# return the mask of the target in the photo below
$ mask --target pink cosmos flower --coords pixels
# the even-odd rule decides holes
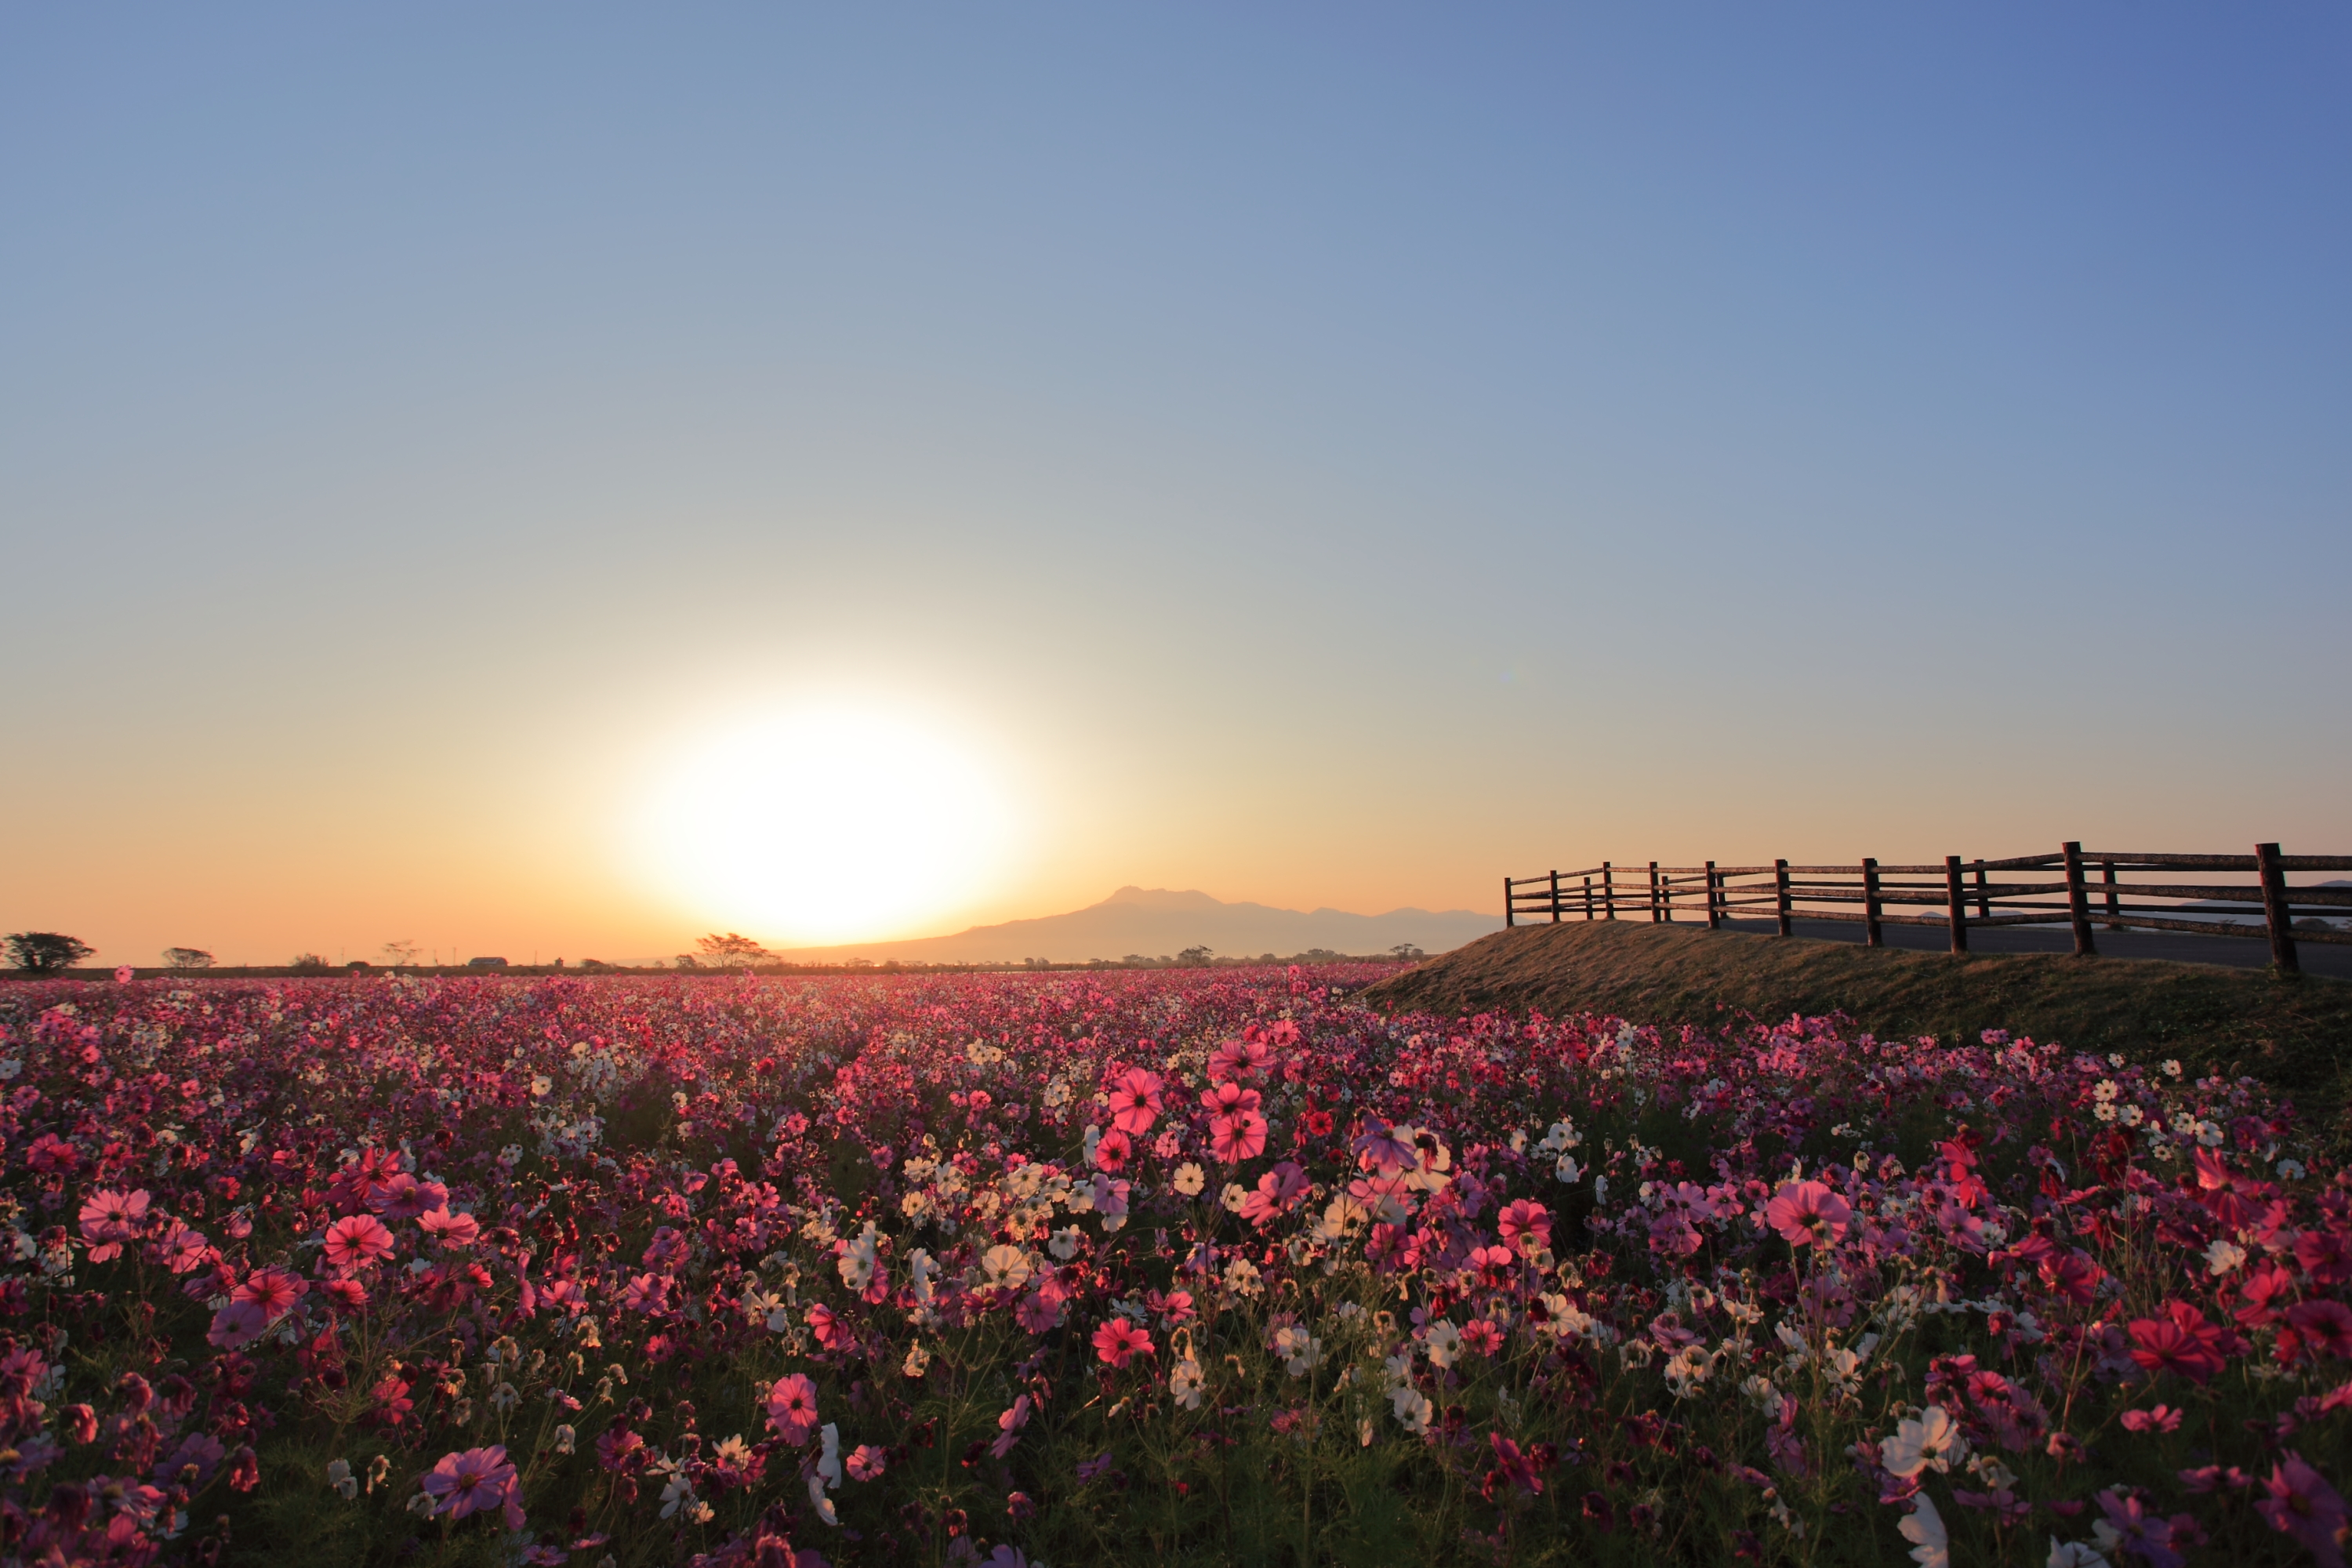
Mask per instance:
[[[1844,1237],[1853,1213],[1849,1205],[1824,1183],[1806,1180],[1784,1184],[1766,1206],[1766,1221],[1790,1245],[1811,1244],[1818,1247],[1834,1244]]]
[[[1262,1105],[1262,1097],[1256,1089],[1244,1088],[1230,1081],[1218,1081],[1203,1091],[1201,1100],[1202,1106],[1213,1114],[1228,1114],[1257,1110]]]
[[[2333,1299],[2315,1299],[2289,1307],[2284,1313],[2287,1328],[2281,1332],[2278,1350],[2283,1360],[2290,1356],[2296,1348],[2339,1358],[2352,1358],[2352,1309]]]
[[[446,1454],[422,1479],[423,1490],[436,1499],[435,1514],[455,1519],[504,1503],[517,1473],[502,1444]]]
[[[1294,1205],[1308,1190],[1309,1185],[1302,1169],[1295,1162],[1284,1161],[1260,1179],[1256,1190],[1250,1194],[1242,1211],[1243,1219],[1262,1229]]]
[[[2197,1307],[2178,1300],[2167,1303],[2165,1318],[2136,1320],[2127,1328],[2136,1347],[2129,1352],[2134,1363],[2151,1372],[2171,1370],[2201,1385],[2223,1370],[2226,1363],[2223,1344],[2225,1331],[2208,1323]]]
[[[1496,1463],[1488,1486],[1490,1497],[1495,1480],[1503,1481],[1531,1495],[1540,1493],[1543,1485],[1535,1459],[1514,1442],[1496,1432],[1490,1434],[1490,1443]]]
[[[2168,1433],[2179,1430],[2182,1421],[2182,1414],[2180,1410],[2159,1404],[2151,1410],[2129,1410],[2123,1413],[2120,1418],[2122,1426],[2127,1430],[2136,1433],[2155,1432]]]
[[[161,1245],[168,1268],[174,1275],[185,1274],[205,1266],[213,1257],[209,1243],[202,1233],[177,1221],[173,1221],[166,1236]]]
[[[1013,1406],[1002,1413],[999,1417],[1000,1436],[991,1444],[990,1450],[992,1456],[1000,1460],[1006,1458],[1020,1440],[1019,1434],[1030,1419],[1034,1410],[1034,1401],[1031,1395],[1024,1393],[1017,1397]]]
[[[1128,1134],[1116,1129],[1097,1140],[1093,1163],[1103,1171],[1115,1172],[1123,1169],[1132,1151],[1132,1146]]]
[[[1150,1335],[1143,1329],[1124,1318],[1114,1317],[1098,1327],[1091,1338],[1099,1360],[1116,1369],[1122,1369],[1137,1355],[1150,1356],[1154,1352]]]
[[[392,1219],[415,1218],[430,1209],[446,1207],[448,1194],[446,1185],[440,1183],[422,1181],[410,1173],[401,1173],[394,1175],[380,1187],[370,1191],[367,1200],[370,1205]]]
[[[331,1268],[350,1272],[390,1256],[395,1247],[392,1233],[381,1221],[369,1215],[353,1215],[335,1221],[327,1227],[324,1239],[324,1257]]]
[[[795,1447],[803,1446],[818,1425],[817,1396],[814,1383],[803,1373],[791,1373],[778,1379],[772,1386],[766,1402],[771,1427]]]
[[[1550,1246],[1551,1218],[1543,1205],[1521,1198],[1506,1205],[1497,1215],[1497,1226],[1504,1245],[1516,1252],[1533,1252]],[[1530,1239],[1523,1246],[1522,1237]]]
[[[435,1237],[446,1247],[462,1247],[470,1246],[478,1237],[479,1224],[473,1215],[459,1213],[454,1214],[445,1206],[425,1211],[418,1216],[418,1225],[426,1234]]]
[[[95,1240],[119,1240],[129,1235],[146,1219],[152,1195],[144,1189],[127,1194],[114,1189],[98,1189],[82,1205],[78,1215],[84,1237]]]
[[[885,1472],[887,1465],[887,1452],[874,1446],[861,1444],[845,1458],[845,1468],[850,1479],[865,1482],[880,1479]]]
[[[1237,1113],[1217,1115],[1211,1121],[1211,1144],[1213,1154],[1221,1163],[1236,1164],[1256,1157],[1265,1150],[1268,1128],[1265,1119],[1255,1110],[1244,1110]]]
[[[1389,1175],[1414,1169],[1418,1165],[1419,1151],[1413,1143],[1399,1136],[1389,1123],[1376,1122],[1353,1142],[1362,1169]]]
[[[113,974],[117,984],[128,984],[134,979],[135,972],[131,964],[119,965]]]
[[[1244,1039],[1224,1042],[1213,1050],[1208,1062],[1211,1079],[1236,1079],[1261,1076],[1270,1065],[1271,1056],[1267,1046],[1256,1040]]]
[[[2256,1510],[2278,1531],[2294,1536],[2326,1568],[2344,1568],[2343,1541],[2347,1523],[2347,1505],[2335,1489],[2294,1451],[2288,1449],[2262,1485],[2272,1495],[2256,1502]]]
[[[266,1328],[268,1321],[261,1307],[250,1300],[233,1300],[216,1313],[207,1334],[208,1342],[223,1350],[238,1349],[258,1338]]]
[[[1115,1130],[1132,1137],[1139,1137],[1150,1128],[1163,1108],[1161,1094],[1164,1080],[1157,1075],[1140,1068],[1128,1069],[1115,1080],[1108,1096]]]
[[[307,1288],[306,1282],[285,1268],[270,1266],[254,1271],[231,1292],[232,1301],[250,1303],[262,1310],[266,1321],[273,1321],[292,1308]]]
[[[2172,1523],[2161,1515],[2149,1511],[2144,1500],[2137,1495],[2126,1497],[2109,1488],[2096,1496],[2107,1523],[2126,1552],[2152,1568],[2184,1568],[2188,1559],[2171,1548]]]
[[[364,1309],[368,1300],[367,1291],[357,1280],[350,1279],[326,1280],[320,1288],[334,1310],[356,1314]]]
[[[2352,1240],[2340,1231],[2314,1229],[2302,1232],[2295,1237],[2294,1255],[2297,1262],[2315,1283],[2331,1286],[2352,1280]]]
[[[1061,1321],[1062,1299],[1058,1292],[1041,1289],[1023,1298],[1015,1309],[1015,1320],[1024,1331],[1033,1334],[1042,1334],[1050,1331]]]
[[[821,1302],[811,1306],[806,1315],[806,1321],[819,1345],[827,1350],[845,1349],[855,1342],[853,1334],[841,1317],[829,1307]]]

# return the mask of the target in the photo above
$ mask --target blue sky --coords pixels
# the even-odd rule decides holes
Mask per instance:
[[[1477,903],[1504,870],[1636,856],[2020,853],[2062,837],[2232,850],[2258,837],[2348,846],[2345,584],[2352,579],[2352,16],[2336,7],[2062,6],[1011,8],[16,8],[0,25],[0,500],[16,755],[0,805],[50,830],[16,844],[0,922],[81,923],[134,947],[205,921],[258,944],[360,942],[381,924],[473,921],[451,940],[643,942],[697,913],[638,901],[610,840],[661,756],[727,713],[812,694],[927,713],[995,759],[1034,824],[992,895],[931,922],[1051,911],[1135,881],[1301,906]]]

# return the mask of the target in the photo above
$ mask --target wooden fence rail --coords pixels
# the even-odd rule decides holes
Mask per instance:
[[[1607,861],[1587,868],[1505,879],[1507,926],[1528,917],[1617,921],[1622,916],[1671,924],[1680,909],[1717,929],[1726,919],[1769,912],[1787,937],[1795,919],[1863,923],[1869,946],[1884,945],[1883,928],[1888,924],[1947,927],[1952,952],[1966,952],[1970,928],[2063,924],[2071,926],[2076,952],[2095,953],[2095,925],[2267,939],[2279,971],[2296,973],[2298,941],[2352,945],[2352,930],[2329,922],[2352,915],[2352,888],[2287,884],[2287,874],[2352,870],[2352,856],[2284,855],[2276,843],[2257,845],[2252,855],[2089,851],[2070,841],[2056,853],[1990,859],[1947,856],[1940,864],[1883,864],[1870,858],[1842,865],[1728,865],[1622,867]],[[2251,879],[2238,882],[2174,880],[2179,872],[2235,874]]]

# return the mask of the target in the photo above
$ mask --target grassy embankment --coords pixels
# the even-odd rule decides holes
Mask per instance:
[[[1968,1038],[1989,1027],[2096,1052],[2122,1051],[2140,1059],[2176,1057],[2193,1071],[2252,1074],[2294,1100],[2310,1124],[2341,1152],[2352,1150],[2352,982],[2164,961],[2034,954],[1952,955],[1865,948],[1853,943],[1628,922],[1577,922],[1499,931],[1367,989],[1362,998],[1381,1007],[1450,1015],[1535,1009],[1557,1017],[1591,1011],[1646,1023],[1708,1026],[1838,1013],[1877,1035]]]

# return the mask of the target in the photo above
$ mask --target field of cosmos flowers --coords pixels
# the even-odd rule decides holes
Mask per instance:
[[[1387,1017],[1355,1000],[1369,966],[1035,975],[38,983],[0,990],[0,1558],[10,1563],[217,1562],[827,1564],[1662,1563],[2341,1563],[2352,1387],[2352,1184],[2257,1083],[2021,1039],[1878,1040],[1825,1020],[1665,1034],[1606,1018]]]

